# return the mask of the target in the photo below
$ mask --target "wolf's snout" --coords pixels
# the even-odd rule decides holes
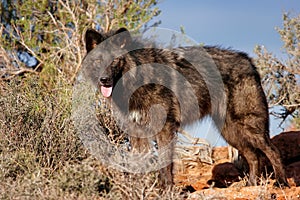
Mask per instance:
[[[112,85],[112,79],[109,77],[100,77],[100,81],[101,85],[108,86],[108,85]]]
[[[109,97],[111,96],[113,88],[113,82],[111,78],[109,77],[100,77],[99,79],[100,83],[99,86],[100,84],[100,89],[103,96],[108,98]]]

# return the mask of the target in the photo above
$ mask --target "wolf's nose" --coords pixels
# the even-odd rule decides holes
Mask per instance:
[[[113,84],[110,82],[112,82],[110,77],[101,77],[100,79],[100,83],[104,85],[108,85]]]

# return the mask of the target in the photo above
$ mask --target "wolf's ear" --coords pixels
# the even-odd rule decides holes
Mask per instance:
[[[86,31],[85,38],[85,42],[87,53],[91,51],[93,49],[100,43],[103,41],[103,37],[100,33],[93,29],[89,29]]]
[[[129,31],[125,28],[121,28],[119,29],[115,32],[116,38],[114,41],[114,43],[120,47],[121,49],[122,47],[122,49],[127,47],[132,41],[131,35],[130,35]]]

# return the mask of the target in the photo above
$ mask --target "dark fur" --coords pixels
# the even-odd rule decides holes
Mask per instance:
[[[269,128],[268,107],[257,70],[249,57],[244,53],[213,47],[194,47],[178,48],[173,51],[153,48],[145,48],[134,50],[116,58],[116,51],[129,50],[134,42],[126,29],[119,29],[117,32],[101,33],[89,29],[86,34],[86,47],[88,53],[82,65],[95,69],[90,75],[93,81],[105,86],[113,86],[116,95],[112,97],[115,106],[119,108],[121,115],[130,119],[136,130],[152,120],[148,113],[153,104],[162,106],[167,114],[166,121],[161,131],[152,138],[157,142],[158,149],[162,148],[172,140],[179,127],[202,118],[207,115],[211,115],[225,140],[243,154],[249,164],[250,172],[249,184],[256,184],[256,175],[259,175],[258,164],[257,152],[263,152],[272,163],[278,183],[288,185],[278,149],[270,143]],[[149,149],[149,143],[147,139],[131,138],[132,148],[141,151]],[[210,71],[209,65],[206,64],[212,59],[221,75],[225,90],[221,90],[223,85],[216,83],[215,78]],[[162,169],[162,182],[166,184],[172,184],[172,165]],[[166,65],[172,69],[176,70],[178,74],[174,73],[158,74],[155,70],[158,66],[151,63]],[[105,53],[105,47],[95,46],[118,33],[125,33],[106,44],[111,49]],[[200,72],[183,57],[186,55],[195,55],[194,61],[200,66]],[[144,84],[140,87],[134,83],[128,83],[126,79],[120,78],[129,71],[131,78]],[[183,75],[191,85],[190,89],[186,89],[186,85],[181,82],[179,74]],[[125,101],[130,93],[129,110],[124,110]],[[163,84],[148,83],[152,81],[159,81],[157,77],[164,77]],[[156,112],[158,120],[163,118],[164,112]],[[122,80],[117,92],[115,88],[119,80]],[[196,96],[197,104],[193,104],[192,95]],[[147,64],[146,71],[141,68],[142,64]],[[131,118],[131,113],[138,113],[138,116]],[[171,85],[169,89],[163,86],[164,84]],[[220,121],[225,116],[223,127]],[[134,87],[139,88],[133,92]],[[213,106],[211,102],[216,102]],[[169,155],[171,160],[173,155]],[[145,129],[141,128],[141,132]]]

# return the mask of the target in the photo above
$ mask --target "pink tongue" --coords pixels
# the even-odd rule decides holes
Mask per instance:
[[[101,92],[103,96],[107,98],[111,96],[112,92],[112,87],[107,87],[101,86]]]

